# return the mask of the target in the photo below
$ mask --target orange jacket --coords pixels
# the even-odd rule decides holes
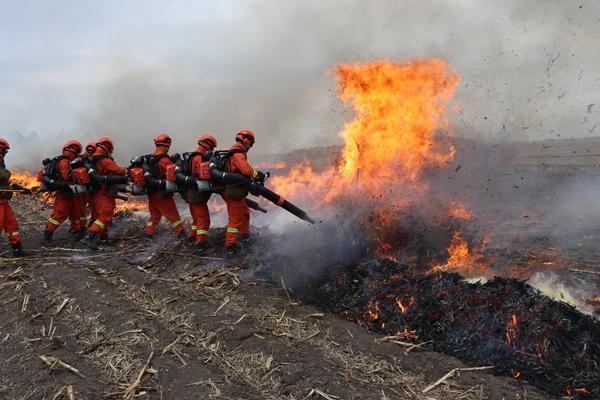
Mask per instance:
[[[101,175],[112,175],[110,174],[119,175],[127,175],[127,169],[119,165],[99,146],[93,154],[94,157],[104,156],[105,158],[100,159],[96,165],[97,172]]]
[[[246,151],[244,146],[239,143],[235,143],[229,150],[240,150],[232,154],[228,161],[229,172],[236,172],[250,178],[255,178],[258,173],[247,161]]]
[[[62,158],[58,161],[57,165],[59,174],[61,180],[65,181],[69,181],[71,179],[70,168],[70,161],[75,159],[75,155],[71,152],[64,152],[61,154],[67,158]]]
[[[165,178],[166,174],[166,170],[168,165],[171,164],[170,158],[166,157],[162,157],[158,162],[157,166],[158,176],[160,178]],[[156,156],[164,155],[168,154],[168,149],[167,149],[163,147],[157,147],[153,154],[151,155]]]

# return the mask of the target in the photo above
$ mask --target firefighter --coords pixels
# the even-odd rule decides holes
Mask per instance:
[[[161,188],[149,191],[148,195],[148,205],[150,216],[146,224],[146,239],[151,242],[155,231],[163,215],[169,221],[179,238],[186,239],[185,227],[178,211],[172,192],[168,192]],[[169,135],[165,133],[160,133],[155,137],[154,142],[156,148],[150,160],[151,173],[153,177],[163,181],[166,177],[167,167],[172,163],[168,154],[172,141]]]
[[[56,191],[52,213],[48,219],[43,234],[43,244],[50,244],[53,239],[53,235],[57,228],[68,218],[71,224],[71,232],[77,240],[81,240],[85,234],[86,223],[83,205],[80,197],[75,197],[69,188]],[[56,178],[63,181],[72,182],[72,178],[70,168],[70,162],[79,156],[83,147],[80,142],[75,140],[70,140],[64,144],[62,151],[62,155],[57,157],[56,166]]]
[[[211,192],[199,192],[198,190],[188,189],[185,195],[186,200],[189,204],[190,212],[192,219],[192,230],[188,238],[195,244],[196,248],[199,252],[204,252],[206,239],[210,225],[210,215],[207,203],[211,196]],[[201,175],[201,162],[209,162],[209,153],[213,151],[217,145],[217,141],[215,137],[209,134],[204,134],[199,137],[198,146],[193,153],[199,153],[190,158],[191,175],[197,179],[204,179]]]
[[[98,249],[97,241],[99,238],[104,241],[108,238],[108,227],[112,220],[116,203],[115,197],[118,191],[116,186],[108,180],[114,176],[121,176],[126,181],[127,170],[115,162],[112,157],[114,146],[112,139],[107,137],[100,137],[96,144],[96,149],[92,156],[92,163],[94,167],[94,172],[106,180],[95,188],[90,197],[91,206],[93,211],[92,216],[93,221],[81,243],[93,249]]]
[[[9,185],[9,181],[11,176],[11,172],[5,166],[4,158],[10,147],[8,142],[4,139],[0,138],[0,232],[5,231],[8,237],[9,242],[12,248],[13,256],[18,257],[25,255],[22,249],[19,233],[19,227],[14,212],[10,206],[9,201],[12,196],[13,190],[24,190],[21,186],[15,184]],[[25,191],[30,193],[30,191],[26,190]]]
[[[251,243],[249,232],[250,218],[250,213],[249,208],[244,199],[248,194],[248,188],[237,186],[227,186],[221,194],[227,205],[228,219],[225,242],[225,247],[228,255],[234,255],[239,251],[238,238],[244,243]],[[228,172],[232,172],[239,173],[251,179],[264,182],[267,175],[263,172],[256,170],[248,163],[246,154],[255,142],[255,134],[249,130],[241,130],[235,137],[236,143],[230,148],[231,154],[227,162],[227,168]]]
[[[91,161],[94,153],[96,149],[96,143],[95,141],[91,141],[86,145],[85,150],[83,154],[83,156]]]
[[[91,215],[95,213],[91,209],[90,195],[91,194],[88,193],[76,199],[81,203],[80,207],[82,208],[83,212],[80,218],[80,221],[83,227],[84,226],[88,225],[87,210],[90,209],[90,219],[89,224],[91,225],[93,222]],[[96,141],[91,141],[86,145],[85,150],[82,156],[85,160],[85,161],[90,163],[94,160],[92,158],[96,148]]]

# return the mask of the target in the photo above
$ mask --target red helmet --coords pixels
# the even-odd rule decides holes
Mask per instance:
[[[94,141],[87,143],[85,150],[90,153],[93,153],[95,151],[96,147],[96,142],[92,142]]]
[[[203,144],[210,150],[214,149],[217,145],[217,141],[215,137],[209,134],[204,134],[200,136],[198,141],[198,145],[203,145]]]
[[[255,136],[253,132],[249,130],[244,129],[237,133],[236,137],[236,141],[246,145],[247,146],[252,146],[255,142]]]
[[[62,149],[63,153],[65,151],[70,151],[77,155],[81,152],[82,148],[82,144],[79,141],[75,140],[69,140],[69,141],[65,143]]]
[[[170,147],[172,142],[171,138],[168,134],[164,133],[160,133],[155,137],[154,142],[156,146],[160,146],[159,145],[163,146]]]
[[[114,150],[114,145],[112,139],[108,137],[101,137],[96,141],[96,146],[100,146],[101,147],[109,153],[112,153]]]
[[[10,145],[9,145],[8,141],[2,138],[0,138],[0,150],[4,151],[8,151],[6,150],[10,149]]]

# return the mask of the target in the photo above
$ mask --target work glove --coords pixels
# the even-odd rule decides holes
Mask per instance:
[[[266,171],[266,172],[261,171],[257,171],[257,175],[256,180],[261,183],[264,184],[270,176],[270,172]]]
[[[23,194],[31,195],[32,193],[32,191],[31,190],[20,185],[15,183],[11,184],[11,186],[12,190],[20,190],[24,193]]]

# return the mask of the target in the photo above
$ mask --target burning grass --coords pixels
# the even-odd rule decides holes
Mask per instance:
[[[458,357],[472,364],[495,366],[493,373],[517,376],[555,395],[584,396],[600,396],[600,323],[565,303],[554,301],[522,282],[510,279],[496,278],[483,284],[471,284],[464,281],[458,274],[445,272],[426,275],[408,266],[388,260],[374,260],[350,268],[335,280],[324,285],[322,299],[328,299],[321,305],[375,331],[393,335],[405,335],[413,331],[420,341],[431,341],[429,347]]]

